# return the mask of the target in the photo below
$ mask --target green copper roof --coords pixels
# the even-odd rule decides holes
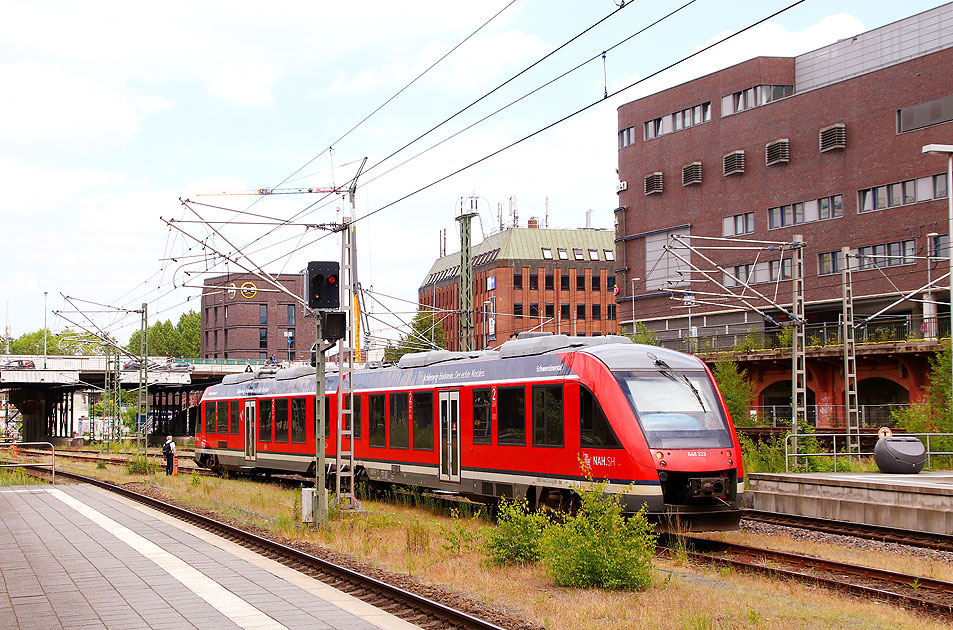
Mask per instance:
[[[527,260],[545,262],[560,262],[557,251],[561,248],[567,249],[568,259],[562,262],[574,263],[591,262],[587,250],[592,249],[598,250],[599,261],[606,261],[605,250],[614,251],[615,232],[607,230],[585,229],[556,229],[511,228],[489,236],[479,244],[470,247],[475,266],[491,260]],[[434,275],[446,271],[450,277],[459,274],[460,254],[459,250],[435,261],[424,279],[422,286],[430,284]],[[583,249],[584,260],[580,261],[574,260],[573,248]],[[550,248],[552,255],[551,259],[544,258],[543,248]]]

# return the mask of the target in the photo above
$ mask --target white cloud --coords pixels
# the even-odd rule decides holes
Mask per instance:
[[[267,63],[247,63],[245,64],[228,64],[218,67],[205,83],[210,96],[241,106],[254,106],[259,107],[268,106],[273,103],[272,87],[281,74],[275,67]]]

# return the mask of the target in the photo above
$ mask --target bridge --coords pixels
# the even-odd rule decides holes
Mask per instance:
[[[80,420],[76,416],[76,392],[105,391],[108,370],[116,367],[106,356],[35,356],[17,355],[15,358],[32,360],[36,369],[0,369],[0,398],[6,398],[2,406],[3,420],[22,416],[23,424],[22,439],[26,441],[65,441],[81,434]],[[184,359],[192,369],[169,370],[166,357],[149,357],[158,367],[147,372],[152,434],[190,435],[194,430],[198,399],[205,388],[220,382],[225,375],[246,370],[247,365],[260,366],[263,361]],[[119,371],[119,384],[124,389],[139,388],[139,373],[137,369]]]

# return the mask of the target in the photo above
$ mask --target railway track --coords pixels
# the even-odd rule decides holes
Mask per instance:
[[[935,579],[822,559],[816,557],[758,548],[695,537],[687,537],[688,555],[693,562],[723,564],[747,571],[795,580],[898,605],[907,608],[919,610],[953,621],[953,583]],[[673,539],[668,539],[666,546],[672,549]]]
[[[428,630],[441,630],[445,628],[458,628],[468,630],[504,630],[501,626],[404,589],[294,548],[251,533],[202,515],[114,484],[72,473],[57,471],[57,476],[93,485],[109,490],[212,532],[321,581],[405,620]]]
[[[853,536],[867,539],[913,546],[948,552],[953,552],[953,535],[911,531],[889,527],[854,523],[850,522],[760,511],[748,509],[743,512],[742,518],[755,521],[834,534]]]

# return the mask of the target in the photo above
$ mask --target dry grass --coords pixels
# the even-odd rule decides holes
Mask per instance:
[[[312,529],[300,525],[300,491],[247,481],[201,477],[196,484],[189,475],[172,478],[160,476],[130,478],[120,466],[97,471],[93,464],[68,464],[63,468],[120,483],[145,480],[163,489],[179,502],[203,509],[217,511],[233,519],[288,538],[319,543],[338,552],[347,553],[368,564],[443,587],[556,630],[613,630],[627,628],[651,628],[655,630],[729,630],[752,629],[781,630],[820,629],[843,630],[889,629],[930,630],[950,627],[946,624],[883,604],[879,604],[780,580],[738,573],[729,569],[702,568],[658,558],[652,586],[643,592],[614,592],[592,589],[555,588],[541,566],[497,567],[485,563],[475,540],[481,530],[490,526],[485,520],[437,515],[404,506],[364,500],[365,515],[338,514],[326,528]],[[776,548],[795,549],[830,558],[856,560],[894,570],[942,576],[951,570],[925,560],[896,555],[878,558],[843,547],[731,532],[725,537],[747,544],[768,544]]]

